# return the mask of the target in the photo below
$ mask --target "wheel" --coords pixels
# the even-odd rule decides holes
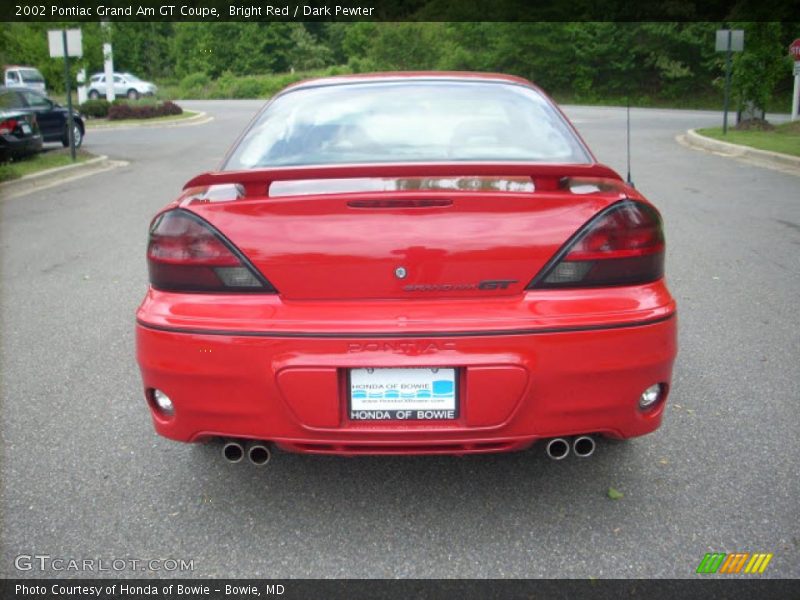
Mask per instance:
[[[100,93],[96,90],[92,89],[87,96],[91,99],[95,100],[100,98]]]
[[[80,127],[77,123],[74,123],[73,128],[73,136],[76,149],[81,147],[83,137],[83,133]],[[65,147],[69,147],[68,123],[65,127],[65,131],[62,140],[62,145]]]
[[[135,100],[139,98],[139,92],[134,89],[129,89],[127,93],[127,97],[131,100]]]

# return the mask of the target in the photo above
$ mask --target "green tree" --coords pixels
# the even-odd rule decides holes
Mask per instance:
[[[771,22],[738,23],[736,27],[744,29],[744,51],[735,55],[732,76],[732,86],[740,111],[751,105],[755,110],[763,115],[780,79],[790,73],[790,60],[787,55],[786,47],[781,37],[781,27],[779,23]]]
[[[367,57],[372,65],[379,70],[420,70],[435,69],[440,60],[442,46],[441,41],[445,27],[445,23],[417,23],[403,22],[401,23],[382,23],[376,28],[374,37],[370,40],[367,50]]]
[[[354,71],[359,72],[370,70],[375,68],[367,57],[372,41],[381,25],[373,22],[356,22],[347,28],[341,42],[342,52],[346,56],[347,62]]]
[[[295,24],[290,36],[292,46],[288,53],[288,61],[293,69],[302,70],[320,69],[326,66],[332,64],[332,52],[328,47],[318,42],[314,36],[302,25]]]
[[[130,22],[120,21],[111,24],[111,42],[113,46],[115,71],[129,71],[143,78],[150,79],[172,76],[174,72],[174,64],[170,43],[173,33],[173,23],[165,22]],[[98,67],[102,67],[102,55]]]
[[[258,23],[243,23],[235,42],[236,50],[236,64],[231,67],[234,73],[241,75],[245,73],[249,75],[288,71],[290,67],[290,54],[293,46],[291,36],[293,29],[301,26],[295,23],[281,22],[260,22]]]
[[[214,42],[213,35],[208,23],[202,22],[182,22],[175,24],[173,42],[169,50],[173,58],[175,75],[181,78],[194,73],[203,73],[207,75],[219,75],[213,72],[212,56],[214,49]]]

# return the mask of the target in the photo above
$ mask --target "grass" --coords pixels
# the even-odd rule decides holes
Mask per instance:
[[[796,121],[777,126],[771,131],[738,131],[734,129],[729,129],[727,135],[723,135],[722,128],[715,128],[697,129],[698,133],[717,140],[743,145],[759,149],[796,156],[800,156],[800,121]]]
[[[184,109],[183,113],[179,115],[170,115],[145,119],[129,119],[115,120],[111,121],[107,119],[86,119],[85,122],[88,129],[99,128],[111,128],[120,126],[137,125],[152,123],[161,123],[165,122],[178,121],[196,116],[198,112]]]
[[[47,151],[16,161],[4,163],[0,164],[0,182],[8,181],[45,170],[73,164],[69,149],[60,149]],[[83,162],[96,157],[95,155],[79,149],[76,154],[76,163]]]

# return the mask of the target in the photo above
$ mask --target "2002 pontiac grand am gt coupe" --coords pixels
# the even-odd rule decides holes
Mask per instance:
[[[315,80],[288,87],[265,106],[227,155],[220,171],[197,175],[151,223],[147,253],[151,285],[137,313],[138,362],[156,431],[167,437],[188,442],[220,437],[230,440],[224,451],[229,460],[240,460],[248,449],[254,463],[268,460],[268,444],[296,452],[346,454],[455,454],[512,451],[545,439],[551,457],[592,454],[595,434],[627,439],[654,431],[660,424],[676,351],[676,306],[664,283],[664,239],[658,210],[610,168],[598,163],[564,115],[530,82],[509,76],[456,73],[396,73]]]

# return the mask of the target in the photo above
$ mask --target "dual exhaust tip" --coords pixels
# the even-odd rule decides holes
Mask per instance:
[[[222,454],[226,461],[230,463],[238,463],[242,461],[246,455],[250,462],[257,466],[262,466],[267,464],[271,458],[271,451],[267,445],[257,442],[249,443],[246,447],[238,441],[234,440],[229,440],[223,445]]]
[[[569,440],[562,438],[554,438],[548,441],[546,448],[546,452],[549,458],[556,460],[561,460],[567,457],[572,449],[577,457],[586,458],[592,455],[596,448],[596,443],[593,437],[589,436],[580,436],[573,439],[571,447]]]
[[[229,440],[223,445],[222,454],[226,461],[233,464],[241,462],[246,455],[250,462],[257,466],[267,465],[271,458],[271,451],[267,445],[257,442],[248,443],[246,447],[240,442],[235,440]],[[571,445],[567,439],[561,438],[554,438],[548,441],[546,448],[546,455],[553,460],[561,460],[566,458],[572,450],[576,456],[583,458],[589,457],[595,452],[596,443],[592,436],[579,436],[574,438]]]

